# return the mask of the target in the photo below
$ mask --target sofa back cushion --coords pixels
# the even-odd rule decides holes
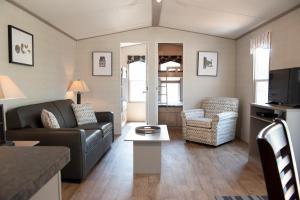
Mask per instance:
[[[34,128],[42,128],[44,127],[41,120],[41,113],[43,109],[45,109],[54,114],[61,128],[72,128],[68,125],[70,125],[69,121],[66,123],[67,119],[70,119],[70,121],[75,120],[76,120],[73,113],[71,114],[62,109],[62,106],[58,106],[56,105],[61,103],[57,103],[55,102],[65,101],[66,103],[62,103],[63,104],[70,107],[70,110],[71,108],[72,100],[61,100],[57,101],[54,101],[42,103],[23,106],[15,108],[6,112],[6,119],[7,129],[11,129]],[[74,119],[71,118],[73,117]],[[77,125],[73,126],[74,127]]]
[[[75,116],[71,105],[74,103],[71,99],[65,99],[67,100],[62,100],[54,101],[53,104],[57,107],[60,112],[62,116],[64,121],[65,127],[62,128],[72,128],[77,126],[77,124]]]
[[[211,118],[215,115],[224,112],[232,111],[233,112],[238,112],[238,107],[239,101],[237,98],[221,97],[209,97],[211,98],[206,98],[202,101],[201,106],[202,110],[203,108],[205,112],[205,118]]]

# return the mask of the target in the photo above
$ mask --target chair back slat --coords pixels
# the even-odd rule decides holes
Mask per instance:
[[[284,173],[281,177],[281,181],[283,189],[284,188],[287,186],[288,182],[289,182],[293,179],[293,175],[292,170],[289,169],[287,173]]]
[[[288,129],[286,123],[282,120],[276,118],[275,122],[264,129],[260,132],[257,138],[258,145],[263,169],[264,173],[268,195],[269,200],[299,200],[299,180],[295,158],[291,141]]]
[[[294,185],[292,185],[285,193],[285,199],[288,200],[297,199],[295,197],[295,193],[296,193]]]
[[[285,156],[283,159],[277,160],[279,173],[281,173],[287,166],[291,164],[289,156]]]

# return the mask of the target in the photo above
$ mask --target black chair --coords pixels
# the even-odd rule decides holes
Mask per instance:
[[[267,190],[269,200],[299,200],[299,179],[297,169],[296,162],[288,128],[286,122],[280,119],[276,119],[275,122],[263,129],[259,134],[257,138],[258,146],[259,150],[265,179]]]

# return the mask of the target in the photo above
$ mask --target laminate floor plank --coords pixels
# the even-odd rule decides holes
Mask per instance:
[[[266,194],[266,190],[261,170],[254,165],[247,163],[248,148],[246,144],[238,140],[216,147],[189,142],[182,141],[181,130],[175,129],[169,129],[171,141],[162,144],[162,166],[161,175],[133,175],[133,149],[132,142],[125,142],[124,137],[137,124],[128,124],[122,131],[122,136],[117,137],[110,150],[93,169],[86,179],[79,184],[75,183],[62,183],[62,190],[63,200],[161,200],[159,199],[168,200],[207,200],[214,199],[214,195],[245,195],[254,194],[261,195]]]

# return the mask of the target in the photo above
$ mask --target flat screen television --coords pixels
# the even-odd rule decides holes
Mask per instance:
[[[300,68],[289,68],[291,69],[272,70],[270,71],[269,76],[269,92],[268,99],[269,103],[279,104],[283,104],[291,106],[300,106]]]

